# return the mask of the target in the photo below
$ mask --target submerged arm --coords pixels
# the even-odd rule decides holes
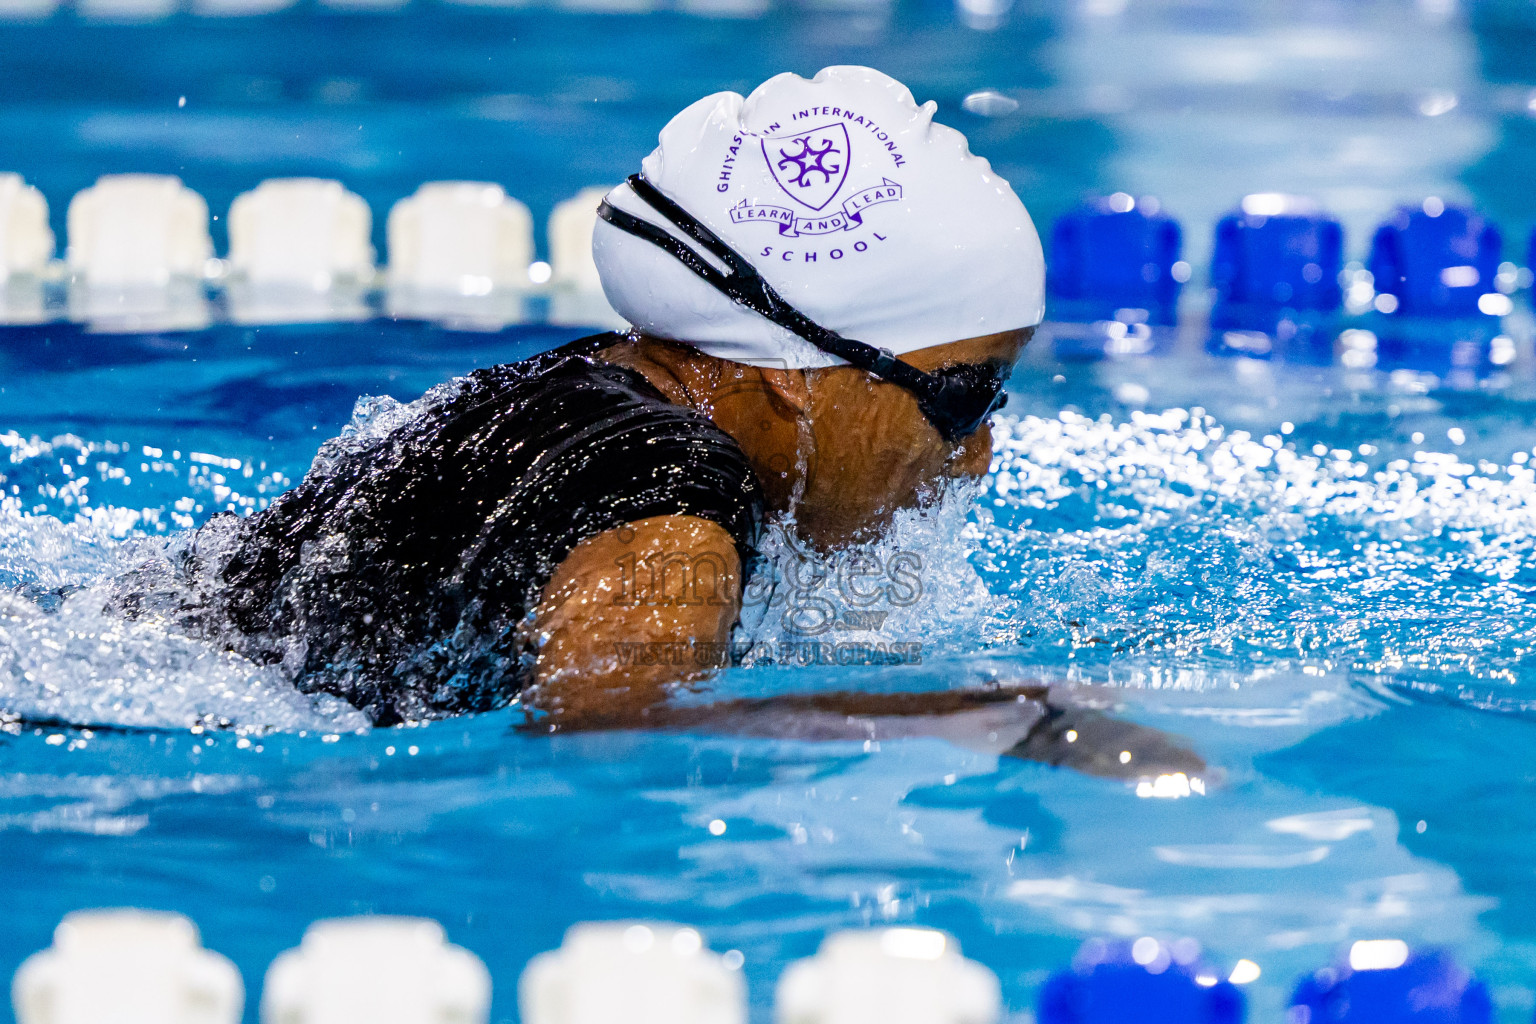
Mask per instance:
[[[646,717],[652,727],[803,740],[886,740],[933,736],[962,746],[1110,778],[1134,779],[1181,772],[1193,777],[1207,774],[1204,760],[1169,734],[1110,715],[1081,703],[1072,689],[1026,684],[908,693],[840,692],[792,695],[653,709]]]
[[[806,740],[888,740],[924,736],[1111,778],[1134,778],[1174,772],[1204,774],[1204,760],[1170,736],[1083,705],[1070,689],[1035,683],[910,693],[833,692],[692,704],[668,703],[672,684],[700,679],[729,663],[729,635],[741,609],[741,563],[730,534],[714,523],[691,516],[662,516],[601,533],[578,544],[547,584],[530,629],[537,653],[533,684],[524,698],[533,710],[547,713],[538,726],[556,729],[653,728]]]
[[[698,679],[728,662],[730,632],[740,612],[742,586],[740,557],[731,536],[720,525],[694,516],[661,516],[642,520],[585,539],[572,550],[546,585],[530,630],[537,655],[533,684],[525,698],[533,709],[546,712],[552,728],[611,728],[645,724],[645,712],[665,702],[670,684]]]

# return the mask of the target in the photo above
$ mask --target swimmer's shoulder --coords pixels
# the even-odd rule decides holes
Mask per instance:
[[[625,372],[597,357],[603,350],[623,341],[625,336],[615,331],[580,338],[526,358],[477,369],[454,381],[452,388],[445,388],[442,400],[433,404],[431,411],[439,418],[451,418],[493,405],[519,406],[542,394],[551,394],[572,388],[635,391],[649,398],[661,398],[641,375]]]
[[[460,379],[453,395],[436,409],[438,421],[466,418],[475,421],[491,415],[530,418],[541,432],[563,423],[604,424],[592,437],[630,428],[637,420],[645,422],[648,428],[691,438],[707,438],[734,450],[737,446],[703,412],[671,401],[639,371],[604,358],[601,353],[627,341],[626,334],[606,332],[575,340],[525,359],[479,369]]]
[[[604,332],[576,339],[540,353],[515,361],[475,370],[463,380],[472,387],[506,387],[535,380],[554,372],[579,372],[583,367],[600,368],[608,365],[597,358],[601,351],[623,341],[625,336],[617,332]]]
[[[484,455],[471,461],[485,471],[515,450],[535,457],[517,465],[517,485],[561,499],[550,504],[596,517],[579,531],[582,536],[645,518],[684,515],[718,523],[733,537],[744,560],[750,559],[765,513],[765,500],[752,464],[735,440],[702,411],[672,402],[638,370],[608,361],[599,354],[627,340],[623,334],[607,333],[583,338],[530,359],[475,371],[461,394],[464,400],[442,425],[443,433],[469,439],[464,447],[477,447]]]

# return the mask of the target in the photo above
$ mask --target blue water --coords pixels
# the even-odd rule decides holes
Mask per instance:
[[[221,509],[253,510],[298,479],[362,394],[412,399],[436,382],[572,338],[579,330],[525,324],[488,336],[396,322],[100,336],[61,323],[0,333],[0,586],[87,588],[51,616],[0,603],[0,694],[9,708],[159,729],[0,733],[0,859],[10,891],[0,974],[43,945],[62,913],[125,903],[185,911],[244,972],[254,998],[264,966],[316,917],[366,912],[431,915],[493,970],[496,1020],[515,1020],[515,976],[583,918],[666,917],[698,925],[715,948],[743,951],[756,1021],[767,1021],[776,975],[833,928],[891,921],[941,926],[1002,977],[1010,1013],[1025,1014],[1043,977],[1091,934],[1195,936],[1219,969],[1249,957],[1264,973],[1247,989],[1256,1020],[1277,1020],[1293,979],[1359,937],[1445,943],[1490,981],[1504,1020],[1529,1019],[1536,982],[1529,848],[1536,744],[1531,555],[1536,528],[1536,381],[1524,313],[1509,322],[1520,356],[1508,372],[1451,387],[1421,374],[1215,358],[1192,328],[1167,358],[1057,365],[1043,347],[1025,357],[997,434],[997,464],[979,495],[900,522],[876,556],[919,555],[922,599],[851,639],[924,643],[921,666],[733,669],[717,692],[956,686],[999,673],[1106,687],[1128,718],[1184,736],[1217,768],[1203,797],[1144,799],[1134,786],[987,756],[941,740],[819,744],[694,735],[523,736],[515,712],[378,732],[210,649],[101,615],[89,589]],[[1011,179],[1043,223],[1086,190],[1159,190],[1184,218],[1198,269],[1205,224],[1245,190],[1316,191],[1345,217],[1355,257],[1390,203],[1433,193],[1483,204],[1519,239],[1536,208],[1515,183],[1536,159],[1525,103],[1535,73],[1515,7],[1378,4],[1313,9],[1297,24],[1277,6],[1021,7],[979,27],[943,3],[790,8],[743,20],[418,7],[357,17],[306,7],[268,18],[95,25],[66,12],[43,24],[0,26],[0,167],[22,171],[50,197],[61,238],[64,198],[108,170],[177,172],[219,211],[262,176],[305,172],[342,176],[376,211],[428,178],[491,177],[536,209],[632,168],[667,115],[702,92],[841,60],[868,61],[906,78]],[[1003,118],[965,114],[960,100],[980,87],[1008,91],[1021,107]],[[752,608],[746,639],[781,637],[781,609]],[[185,723],[204,715],[234,721],[234,731],[194,732]],[[1458,97],[1449,113],[1419,109],[1436,90]]]

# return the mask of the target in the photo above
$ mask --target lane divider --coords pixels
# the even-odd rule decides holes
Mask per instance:
[[[0,174],[0,323],[32,323],[64,315],[106,331],[199,329],[221,316],[245,324],[368,319],[380,310],[386,315],[492,330],[542,317],[553,324],[622,325],[604,299],[590,249],[599,187],[555,205],[547,225],[548,262],[537,259],[529,208],[491,182],[428,182],[393,206],[386,221],[389,263],[381,272],[371,245],[372,214],[364,200],[333,179],[269,179],[234,199],[228,214],[230,252],[215,259],[206,202],[173,175],[106,175],[70,200],[65,257],[56,262],[45,198],[15,174]],[[1532,273],[1503,258],[1499,228],[1475,211],[1432,197],[1395,211],[1375,233],[1367,261],[1347,263],[1341,223],[1304,197],[1265,193],[1248,196],[1217,225],[1210,268],[1206,347],[1215,354],[1325,362],[1337,359],[1350,368],[1395,368],[1419,360],[1427,369],[1481,373],[1510,363],[1516,347],[1502,325]],[[1061,359],[1141,357],[1165,351],[1187,324],[1180,298],[1193,274],[1178,221],[1153,198],[1117,193],[1087,201],[1058,220],[1051,231],[1046,336]]]
[[[267,179],[254,189],[238,195],[230,206],[228,217],[229,240],[228,273],[252,284],[325,291],[340,283],[367,283],[373,279],[375,254],[371,243],[372,215],[367,203],[337,181],[311,178]]]
[[[201,279],[214,252],[209,232],[209,210],[202,197],[173,176],[138,174],[105,175],[70,199],[67,216],[68,243],[66,264],[83,285],[94,287],[154,288],[167,286],[177,279]]]
[[[997,1024],[1002,1008],[1000,981],[991,970],[962,956],[957,942],[945,933],[927,928],[898,927],[875,930],[838,932],[826,937],[815,957],[790,964],[779,980],[776,995],[777,1024],[886,1024],[895,1020],[926,1024]]]
[[[492,330],[531,319],[530,297],[545,299],[550,322],[619,327],[620,322],[603,297],[590,250],[596,207],[606,189],[591,188],[556,206],[547,225],[551,262],[536,260],[533,221],[529,209],[494,182],[429,182],[393,205],[385,225],[391,263],[379,269],[371,243],[372,213],[364,200],[333,179],[269,179],[235,198],[228,213],[230,248],[225,259],[214,258],[207,203],[173,175],[106,175],[70,200],[65,258],[57,261],[45,197],[15,174],[0,174],[0,324],[37,323],[63,315],[103,332],[201,329],[221,316],[242,324],[364,320],[377,314],[438,322],[475,330]]]
[[[27,185],[19,174],[0,172],[0,283],[14,276],[35,276],[43,273],[54,252],[55,240],[48,222],[48,205],[41,192],[34,187]]]
[[[179,914],[126,908],[71,913],[58,925],[52,946],[25,960],[12,982],[17,1024],[239,1024],[245,999],[240,973],[228,959],[202,947],[194,922]],[[449,943],[441,925],[431,919],[363,915],[314,922],[298,947],[278,955],[267,971],[259,1005],[261,1024],[488,1024],[492,989],[490,972],[474,953]],[[516,998],[523,1024],[747,1024],[747,990],[740,951],[714,952],[696,929],[672,922],[623,921],[576,924],[558,949],[533,957],[521,975]],[[776,986],[775,1024],[998,1024],[1004,1012],[999,977],[989,968],[963,956],[953,936],[929,928],[900,926],[836,932],[826,937],[815,956],[787,965]],[[1218,972],[1193,939],[1089,939],[1069,966],[1050,975],[1039,990],[1033,1016],[1039,1024],[1243,1024],[1248,1011],[1242,989],[1262,977],[1261,965],[1245,958]],[[1333,962],[1297,980],[1284,1024],[1492,1024],[1493,1010],[1488,988],[1440,948],[1412,949],[1398,938],[1357,940]]]

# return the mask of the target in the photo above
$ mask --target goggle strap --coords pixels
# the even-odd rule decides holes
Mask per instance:
[[[671,234],[649,222],[613,206],[604,198],[597,211],[600,218],[627,233],[648,241],[667,252],[698,276],[739,303],[748,304],[746,296],[740,294],[732,279],[734,275],[727,275],[706,261],[692,248]]]
[[[656,244],[717,290],[831,355],[837,356],[853,366],[897,384],[922,397],[937,397],[943,385],[936,377],[896,358],[891,352],[840,335],[820,325],[783,300],[751,264],[712,231],[637,173],[626,180],[636,195],[731,269],[728,275],[712,265],[676,236],[603,200],[597,215],[621,230]]]

